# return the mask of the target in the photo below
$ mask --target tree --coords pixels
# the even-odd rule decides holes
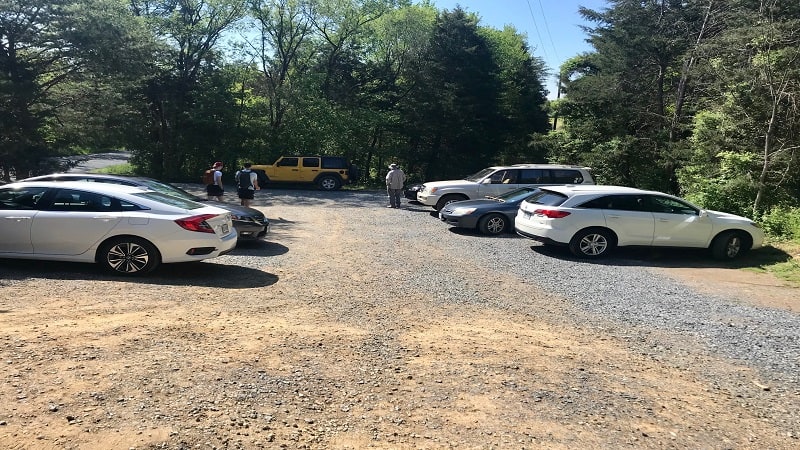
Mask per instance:
[[[147,53],[149,42],[141,32],[140,24],[127,11],[122,3],[114,0],[27,0],[3,0],[0,5],[0,155],[4,179],[8,180],[13,172],[17,177],[29,175],[46,157],[79,151],[81,146],[114,145],[105,138],[119,130],[113,113],[124,111],[124,104],[118,103],[113,91],[127,84],[133,70],[129,66],[137,67]]]
[[[156,36],[166,44],[160,57],[156,62],[158,70],[144,88],[146,107],[141,109],[148,126],[141,147],[134,149],[134,161],[147,172],[159,178],[174,179],[198,172],[212,160],[220,159],[234,164],[239,144],[228,139],[230,128],[224,119],[236,103],[227,86],[218,85],[218,68],[222,64],[221,55],[217,48],[224,32],[241,18],[245,9],[244,0],[189,0],[163,1],[131,0],[131,8],[136,14],[147,18]],[[202,85],[216,87],[226,94],[222,96],[200,91]],[[213,99],[220,100],[217,104],[200,106],[201,102]],[[198,133],[210,139],[196,139]]]

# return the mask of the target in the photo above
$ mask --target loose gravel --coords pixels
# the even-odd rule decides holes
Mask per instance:
[[[444,226],[430,208],[406,203],[401,210],[387,209],[383,192],[271,189],[258,193],[255,205],[270,217],[273,227],[266,243],[244,243],[228,255],[197,264],[165,266],[142,280],[118,280],[91,266],[0,261],[0,333],[4,406],[0,407],[0,447],[15,448],[478,448],[797,448],[800,431],[800,317],[794,312],[748,305],[736,296],[705,295],[658,271],[665,266],[705,267],[710,263],[704,252],[624,251],[596,263],[575,259],[564,249],[547,247],[512,234],[492,237]],[[199,185],[183,186],[200,194]]]

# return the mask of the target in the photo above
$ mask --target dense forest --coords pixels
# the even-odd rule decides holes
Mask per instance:
[[[519,31],[482,26],[476,14],[462,9],[440,10],[430,3],[391,0],[0,0],[0,176],[7,181],[47,169],[43,162],[54,156],[120,149],[130,150],[137,172],[167,180],[197,180],[198,174],[215,159],[234,167],[245,161],[268,164],[283,154],[330,154],[347,156],[374,180],[382,176],[387,162],[399,162],[415,181],[459,177],[495,163],[556,162],[591,166],[601,182],[649,188],[683,195],[706,207],[757,216],[787,212],[800,205],[800,109],[800,2],[785,0],[611,0],[601,10],[580,9],[589,26],[583,30],[594,50],[575,56],[558,68],[547,68]],[[544,84],[548,77],[558,77],[558,100],[548,101]]]

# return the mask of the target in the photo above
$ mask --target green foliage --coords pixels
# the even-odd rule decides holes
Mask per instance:
[[[722,151],[714,156],[719,162],[713,166],[706,164],[688,165],[678,170],[678,176],[686,198],[705,208],[729,212],[745,216],[750,216],[752,212],[752,200],[755,195],[756,187],[749,175],[754,156],[750,154],[742,154]],[[709,167],[716,167],[714,172],[708,171]]]
[[[800,242],[800,208],[796,207],[780,206],[776,206],[767,213],[763,215],[760,221],[766,233],[772,238]]]

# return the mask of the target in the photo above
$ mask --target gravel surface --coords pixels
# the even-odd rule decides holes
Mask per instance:
[[[118,280],[90,266],[0,261],[0,325],[4,410],[0,410],[0,448],[523,448],[797,448],[800,429],[800,318],[796,312],[760,306],[736,293],[706,295],[663,272],[670,267],[696,267],[698,272],[713,264],[703,252],[626,250],[598,263],[575,260],[566,250],[547,247],[512,234],[490,237],[444,226],[426,206],[408,204],[401,210],[387,209],[383,192],[271,189],[258,193],[255,205],[266,212],[273,226],[267,242],[242,244],[231,254],[198,264],[165,266],[142,280]]]

